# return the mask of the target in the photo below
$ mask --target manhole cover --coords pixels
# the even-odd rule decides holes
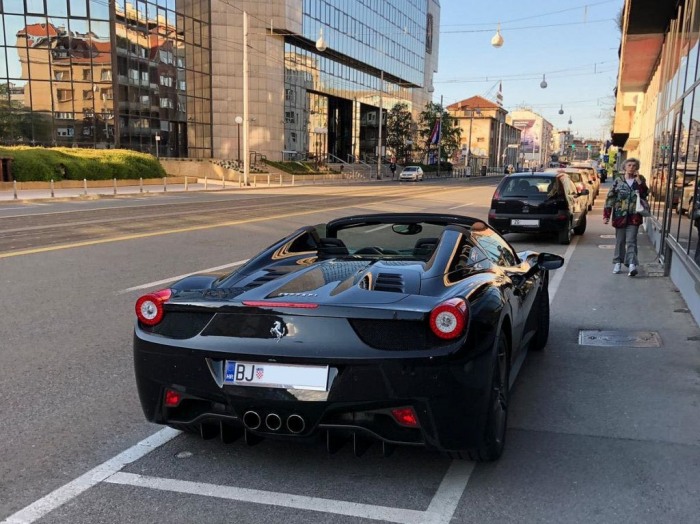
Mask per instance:
[[[621,347],[661,347],[661,340],[658,332],[642,331],[620,330],[611,331],[596,330],[580,330],[578,344],[588,346]]]
[[[614,249],[615,247],[615,245],[599,245],[597,246],[601,249]]]

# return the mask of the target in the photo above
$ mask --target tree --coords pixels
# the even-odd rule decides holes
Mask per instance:
[[[461,137],[461,128],[455,125],[455,119],[439,104],[429,102],[419,116],[419,120],[418,125],[419,129],[420,145],[423,155],[427,154],[432,148],[437,152],[438,145],[432,145],[430,139],[437,120],[442,116],[442,130],[440,143],[441,157],[441,161],[445,161],[450,158],[455,151],[459,148]]]
[[[389,149],[393,152],[397,159],[404,160],[409,158],[412,148],[412,129],[414,124],[412,115],[407,104],[403,102],[398,102],[388,112],[386,125],[387,131],[386,143]]]
[[[7,142],[11,142],[17,138],[20,134],[21,118],[21,105],[11,100],[9,94],[9,84],[0,84],[0,141]]]

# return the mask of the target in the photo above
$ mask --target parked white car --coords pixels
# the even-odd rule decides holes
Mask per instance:
[[[422,168],[419,166],[406,166],[402,171],[399,176],[399,181],[422,181],[424,174]]]

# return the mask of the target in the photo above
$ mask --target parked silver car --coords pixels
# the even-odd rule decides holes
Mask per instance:
[[[402,171],[399,176],[399,181],[422,181],[424,174],[422,168],[419,166],[406,166]]]

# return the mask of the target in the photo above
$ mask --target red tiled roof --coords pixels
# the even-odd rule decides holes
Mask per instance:
[[[499,105],[493,102],[482,97],[477,95],[463,100],[447,106],[446,110],[473,109],[498,109],[501,107]]]
[[[58,32],[55,27],[51,24],[36,23],[38,24],[31,24],[26,26],[21,30],[17,34],[17,36],[44,37],[48,36],[53,37],[58,36]]]

